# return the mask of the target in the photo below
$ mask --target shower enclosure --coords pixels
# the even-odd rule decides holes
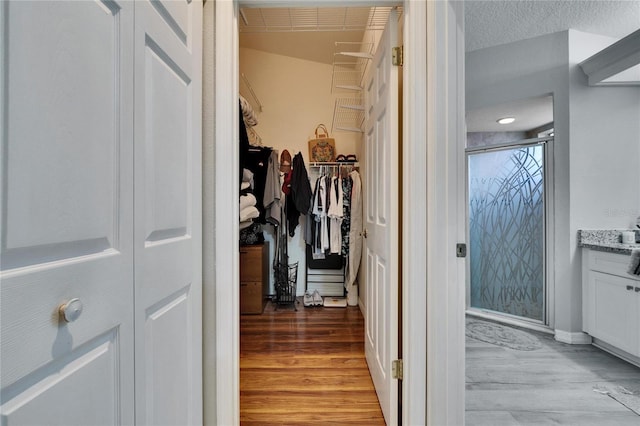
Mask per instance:
[[[546,286],[545,277],[545,140],[537,139],[504,146],[485,148],[475,148],[467,150],[468,168],[468,188],[470,287],[469,308],[518,317],[530,321],[545,323]]]

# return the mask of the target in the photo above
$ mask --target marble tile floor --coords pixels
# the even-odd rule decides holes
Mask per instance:
[[[527,330],[542,342],[542,348],[532,351],[519,351],[483,342],[466,337],[466,426],[485,425],[565,425],[586,426],[591,425],[640,426],[640,416],[611,397],[595,390],[620,386],[640,392],[640,369],[591,345],[569,345],[555,341],[552,335]]]

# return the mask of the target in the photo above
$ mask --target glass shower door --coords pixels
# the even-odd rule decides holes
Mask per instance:
[[[469,203],[470,307],[516,316],[535,321],[545,322],[545,293],[544,250],[545,243],[544,144],[468,153],[469,191]]]

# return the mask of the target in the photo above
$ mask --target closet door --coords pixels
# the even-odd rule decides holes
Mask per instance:
[[[185,0],[171,1],[135,1],[136,24],[135,41],[135,244],[135,304],[136,344],[135,348],[136,422],[141,425],[196,425],[202,423],[201,264],[201,79],[202,47],[202,2]]]
[[[399,179],[398,144],[398,68],[392,65],[392,47],[396,45],[397,35],[397,14],[392,11],[366,78],[365,95],[365,138],[364,215],[365,241],[364,254],[364,275],[361,281],[365,291],[365,355],[387,425],[397,424],[398,404],[398,383],[392,376],[392,363],[398,356],[398,236],[400,232],[398,225],[398,208],[397,179]]]
[[[0,174],[1,253],[0,424],[7,425],[130,425],[134,422],[133,235],[133,4],[127,1],[65,2],[1,1],[0,6],[0,126],[2,136]],[[59,314],[59,306],[76,299],[62,310],[66,318]]]

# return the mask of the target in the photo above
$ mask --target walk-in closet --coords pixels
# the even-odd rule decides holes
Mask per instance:
[[[304,379],[304,370],[314,370],[313,379],[339,393],[349,389],[345,380],[321,377],[323,359],[308,360],[317,340],[319,353],[337,350],[330,363],[339,362],[323,373],[335,376],[335,368],[343,368],[346,375],[363,373],[372,394],[375,398],[375,370],[365,362],[366,335],[377,341],[373,319],[378,316],[377,307],[397,303],[397,290],[391,298],[378,287],[388,285],[390,270],[397,270],[398,233],[397,206],[399,178],[400,80],[390,52],[379,52],[385,33],[394,33],[386,42],[398,44],[403,9],[387,7],[303,8],[273,8],[239,7],[239,146],[240,232],[241,394],[241,418],[259,420],[258,410],[250,414],[257,387],[252,378],[265,377],[264,365],[281,368],[285,349],[294,351],[285,364],[292,367],[290,383]],[[395,247],[393,256],[380,257],[367,246],[372,241]],[[333,322],[334,329],[319,328],[314,339],[314,317]],[[380,407],[374,404],[372,421],[381,416]],[[262,390],[270,393],[282,390],[283,384]]]
[[[357,304],[357,285],[347,293],[343,282],[355,283],[359,265],[359,255],[352,250],[360,243],[362,228],[354,235],[358,242],[349,244],[350,234],[356,230],[348,225],[351,214],[356,214],[356,221],[361,222],[360,207],[352,212],[341,189],[343,216],[341,228],[351,230],[341,234],[343,249],[338,250],[325,247],[326,254],[342,256],[342,261],[330,258],[320,263],[321,252],[311,250],[312,241],[304,235],[310,228],[306,212],[297,211],[298,220],[292,218],[286,202],[291,178],[297,175],[291,164],[298,158],[309,183],[312,196],[317,195],[319,177],[344,179],[343,188],[351,187],[355,176],[360,204],[366,195],[362,193],[367,164],[364,158],[365,95],[364,90],[365,74],[372,61],[378,40],[393,7],[318,8],[306,9],[240,8],[239,30],[241,140],[247,144],[241,153],[241,203],[241,245],[254,244],[263,238],[268,248],[271,266],[266,294],[276,297],[273,265],[286,256],[290,264],[298,263],[297,296],[303,296],[306,290],[319,291],[323,296],[352,298],[352,304]],[[316,158],[311,158],[311,142],[327,137],[331,144],[325,153],[316,153]],[[322,275],[323,268],[335,276],[340,269],[343,277],[322,279],[308,275]],[[283,209],[281,222],[279,206]],[[265,192],[272,194],[264,199]]]

